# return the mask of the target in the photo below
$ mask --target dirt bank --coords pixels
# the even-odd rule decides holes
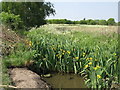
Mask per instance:
[[[14,69],[9,69],[10,76],[13,82],[17,88],[49,88],[49,86],[42,80],[40,76],[33,72],[25,68],[12,68]]]

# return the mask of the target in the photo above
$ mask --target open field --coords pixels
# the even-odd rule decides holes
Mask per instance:
[[[53,30],[51,31],[55,32],[59,31],[62,32],[66,31],[64,32],[69,31],[74,31],[72,32],[77,31],[91,32],[97,32],[98,34],[98,32],[102,34],[105,34],[113,32],[114,34],[114,32],[117,33],[118,33],[118,26],[112,26],[98,25],[82,25],[78,24],[77,26],[77,24],[75,25],[61,24],[48,24],[50,25],[45,25],[45,27],[49,30]]]

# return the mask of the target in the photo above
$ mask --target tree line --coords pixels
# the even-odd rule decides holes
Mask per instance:
[[[120,25],[120,22],[116,23],[114,19],[115,18],[110,18],[107,20],[94,20],[90,19],[86,20],[84,17],[84,19],[79,21],[75,21],[64,19],[48,19],[47,22],[49,24],[79,24],[92,25]]]
[[[29,28],[34,27],[40,27],[38,26],[43,25],[47,23],[52,24],[78,24],[95,25],[120,25],[120,22],[116,23],[114,19],[115,18],[110,18],[107,20],[94,20],[90,19],[86,20],[84,17],[84,19],[79,21],[75,21],[64,19],[54,19],[46,20],[46,16],[47,17],[51,15],[55,15],[56,14],[55,11],[53,4],[49,2],[4,2],[4,0],[1,2],[0,3],[2,7],[2,11],[0,11],[0,21],[4,24],[9,26],[10,28],[15,29],[22,29],[24,28],[28,30]]]

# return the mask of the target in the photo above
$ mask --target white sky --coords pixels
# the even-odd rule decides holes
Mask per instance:
[[[119,2],[119,0],[46,0],[44,1],[55,2]],[[13,1],[11,0],[5,0],[8,1]],[[32,1],[36,1],[36,0],[30,0]],[[41,1],[42,0],[38,0],[37,1]],[[1,1],[3,0],[0,0]],[[26,0],[26,1],[27,1],[28,0]]]
[[[48,16],[47,19],[62,19],[77,20],[82,20],[83,18],[90,19],[103,19],[108,20],[110,18],[114,18],[117,22],[118,20],[118,2],[52,2],[54,5],[54,9],[55,7],[56,12],[55,16],[52,16],[52,14],[49,18]]]
[[[46,0],[44,1],[55,2],[119,2],[119,0]]]

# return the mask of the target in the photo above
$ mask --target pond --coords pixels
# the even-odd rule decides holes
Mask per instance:
[[[52,77],[48,78],[45,78],[44,76],[44,80],[54,88],[87,88],[87,87],[84,82],[84,79],[78,75],[72,74],[52,74]]]

